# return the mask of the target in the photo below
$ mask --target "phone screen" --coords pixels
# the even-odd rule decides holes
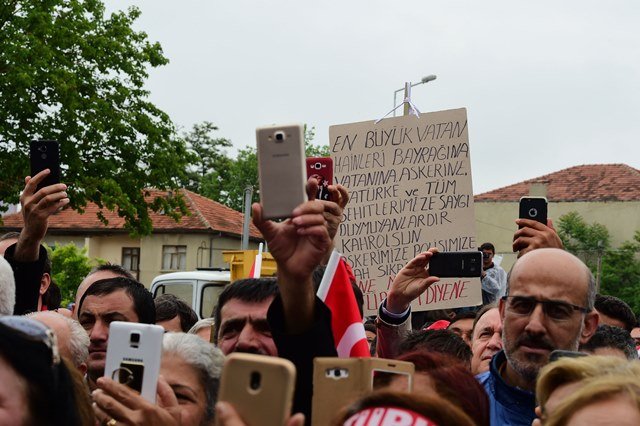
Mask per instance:
[[[333,160],[329,157],[313,157],[306,159],[307,171],[307,177],[316,179],[318,183],[318,190],[316,195],[316,199],[330,201],[331,197],[327,187],[333,184]]]

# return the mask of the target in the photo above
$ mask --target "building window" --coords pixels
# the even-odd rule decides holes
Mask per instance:
[[[122,259],[121,266],[128,270],[133,274],[136,279],[139,279],[139,270],[140,252],[140,248],[134,247],[122,247]]]
[[[162,270],[186,270],[186,246],[163,245],[163,249],[162,266]]]

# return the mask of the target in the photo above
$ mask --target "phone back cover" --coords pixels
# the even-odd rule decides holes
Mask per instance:
[[[307,200],[306,187],[306,178],[304,147],[303,127],[299,125],[261,127],[256,130],[259,173],[260,195],[264,218],[271,219],[290,217],[293,210],[300,204]],[[276,142],[273,136],[276,131],[282,131],[286,133],[286,139],[280,142]]]
[[[58,141],[48,140],[32,140],[30,143],[30,174],[32,177],[44,169],[49,168],[51,173],[38,185],[38,189],[51,185],[56,184],[60,182],[60,169],[59,146]]]
[[[284,425],[291,414],[291,408],[295,385],[295,366],[290,361],[281,358],[259,355],[240,353],[233,353],[226,358],[222,374],[218,400],[229,402],[241,416],[247,426],[276,425]],[[251,389],[251,376],[255,371],[261,375],[259,389]]]
[[[165,330],[160,326],[147,324],[113,321],[110,326],[104,377],[114,378],[113,373],[118,370],[123,361],[138,362],[144,364],[144,371],[141,396],[155,404],[157,383],[160,369],[162,348],[162,341]],[[140,333],[140,341],[137,348],[131,347],[130,342],[130,335],[134,331]]]
[[[548,206],[546,197],[521,197],[519,204],[519,218],[522,218],[535,220],[547,226],[547,206]]]
[[[345,358],[319,357],[314,359],[313,395],[312,404],[312,426],[328,426],[342,407],[347,406],[366,393],[373,390],[373,371],[382,371],[408,375],[412,378],[415,368],[413,363],[380,358]],[[339,369],[348,371],[348,377],[327,377],[327,371]]]

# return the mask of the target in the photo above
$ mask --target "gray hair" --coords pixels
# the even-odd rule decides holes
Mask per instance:
[[[55,315],[55,317],[63,320],[69,331],[69,350],[71,358],[70,360],[76,368],[85,362],[88,357],[88,347],[90,343],[90,339],[87,331],[78,323],[80,322],[54,311],[40,311],[27,314],[26,316],[38,321],[42,315]],[[43,320],[42,322],[48,326]],[[57,343],[60,343],[59,338]]]
[[[204,328],[210,328],[213,324],[214,326],[214,319],[215,318],[211,317],[209,318],[205,318],[198,321],[189,329],[187,333],[190,334],[195,334]]]
[[[15,301],[15,280],[13,271],[9,263],[5,260],[3,256],[0,256],[0,315],[12,315],[14,311]]]
[[[61,315],[64,319],[68,326],[70,331],[70,340],[69,345],[73,364],[78,367],[85,362],[89,354],[88,347],[90,343],[89,333],[81,326],[79,322],[71,318]]]
[[[165,333],[163,340],[163,356],[170,354],[180,357],[183,360],[196,371],[205,391],[206,401],[206,408],[205,417],[207,421],[211,421],[214,417],[214,408],[217,401],[220,377],[224,360],[224,356],[222,352],[212,344],[205,341],[193,334],[179,333]]]

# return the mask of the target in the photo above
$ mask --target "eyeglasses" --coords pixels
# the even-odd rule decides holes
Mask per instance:
[[[489,259],[492,255],[492,253],[483,252],[482,255],[483,258],[485,259]]]
[[[530,315],[538,304],[541,304],[544,314],[549,318],[559,321],[567,320],[571,318],[576,310],[583,313],[589,312],[589,309],[562,301],[550,300],[539,300],[534,297],[516,296],[505,296],[502,298],[506,303],[506,309],[510,312],[514,314],[523,316]]]
[[[52,354],[52,360],[54,365],[60,364],[60,357],[57,343],[57,339],[54,333],[47,327],[43,324],[35,320],[20,316],[2,316],[0,319],[0,323],[24,334],[31,339],[43,343],[48,347]]]

